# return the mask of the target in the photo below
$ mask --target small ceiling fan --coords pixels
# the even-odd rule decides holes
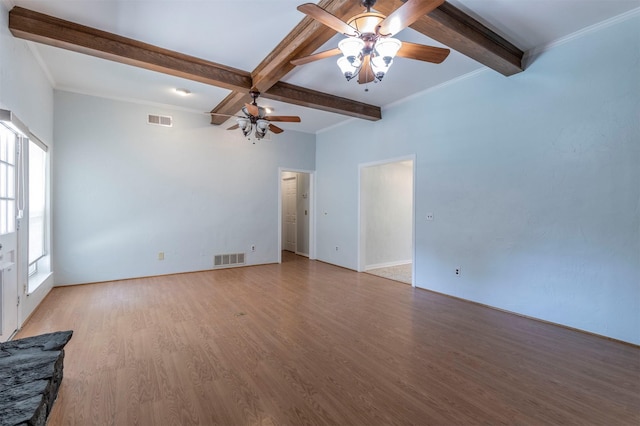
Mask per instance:
[[[253,100],[252,103],[246,103],[241,109],[245,116],[239,116],[209,112],[206,114],[230,117],[236,117],[236,124],[226,130],[234,130],[240,128],[245,137],[250,138],[252,132],[255,128],[254,137],[259,140],[266,136],[268,130],[276,134],[282,133],[284,130],[271,123],[272,122],[302,122],[299,116],[269,116],[266,109],[257,105],[257,99],[260,95],[260,91],[252,90],[249,93]]]
[[[442,4],[445,0],[403,0],[405,3],[387,16],[371,11],[377,0],[360,0],[361,4],[366,8],[366,12],[354,16],[345,22],[313,3],[301,4],[297,9],[323,24],[346,36],[339,44],[337,48],[302,57],[291,61],[293,65],[301,65],[340,54],[344,54],[337,62],[342,72],[348,81],[358,75],[358,83],[362,84],[382,80],[396,56],[433,63],[441,63],[449,54],[451,50],[442,48],[407,42],[401,42],[391,36],[393,36]]]

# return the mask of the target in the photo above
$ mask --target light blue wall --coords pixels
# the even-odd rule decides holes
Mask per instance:
[[[488,70],[424,94],[384,111],[380,122],[354,121],[317,136],[318,239],[317,258],[356,270],[357,264],[357,165],[416,153],[416,285],[429,289],[640,345],[640,17],[637,13],[627,19],[593,31],[543,52],[523,73],[507,78]],[[426,222],[426,213],[434,213],[435,221]],[[462,276],[454,276],[455,267],[462,267]]]
[[[247,264],[278,262],[278,204],[279,167],[311,170],[315,168],[315,136],[288,130],[269,141],[249,142],[238,132],[225,131],[226,126],[211,126],[206,115],[55,91],[55,109],[56,165],[54,175],[55,216],[53,221],[56,284],[72,284],[209,269],[213,268],[213,256],[217,254],[247,252]],[[171,115],[175,119],[173,128],[146,125],[147,114]],[[158,252],[166,253],[163,261],[158,260]],[[256,245],[256,252],[250,252],[250,245]]]

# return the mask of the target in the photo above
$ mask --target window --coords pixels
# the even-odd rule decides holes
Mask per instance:
[[[29,178],[29,225],[28,250],[29,276],[36,274],[39,270],[39,263],[47,254],[48,225],[47,220],[47,148],[48,147],[32,136],[29,142],[29,166],[28,170]],[[29,292],[32,292],[38,286],[30,281]]]
[[[15,214],[16,210],[15,178],[16,174],[16,134],[3,125],[0,125],[0,235],[16,232]]]

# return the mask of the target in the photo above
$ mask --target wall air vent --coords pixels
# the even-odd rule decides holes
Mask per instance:
[[[148,124],[163,126],[168,127],[172,127],[172,117],[170,116],[165,116],[149,114],[148,117]]]
[[[214,267],[221,267],[241,265],[245,265],[245,253],[236,253],[232,254],[222,254],[214,256]]]

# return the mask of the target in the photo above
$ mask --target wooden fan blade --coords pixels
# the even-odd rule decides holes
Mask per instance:
[[[377,33],[384,36],[390,36],[396,34],[439,6],[444,3],[444,0],[408,0],[405,4],[401,6],[384,19],[378,26]]]
[[[272,124],[269,124],[269,128],[273,133],[278,134],[283,132],[284,130]]]
[[[439,64],[444,61],[450,53],[449,49],[442,48],[407,42],[402,42],[402,46],[397,53],[397,56],[412,59]]]
[[[301,122],[301,121],[300,117],[296,116],[266,116],[265,119],[270,121],[273,122]]]
[[[370,59],[370,54],[364,57],[362,65],[359,72],[358,79],[358,84],[363,84],[371,82],[375,80],[374,74],[371,66]]]
[[[356,30],[352,27],[335,16],[313,3],[307,3],[299,6],[297,8],[300,12],[304,13],[314,19],[340,33],[349,36],[357,36],[358,34]]]
[[[236,124],[232,126],[227,129],[228,130],[234,130],[239,128],[239,126],[240,125]]]
[[[259,116],[259,110],[258,106],[252,104],[246,103],[245,102],[245,107],[248,113],[251,115],[256,117]]]
[[[325,51],[303,57],[290,61],[290,63],[297,66],[306,64],[315,61],[337,55],[341,54],[340,49],[336,48],[329,50]]]

